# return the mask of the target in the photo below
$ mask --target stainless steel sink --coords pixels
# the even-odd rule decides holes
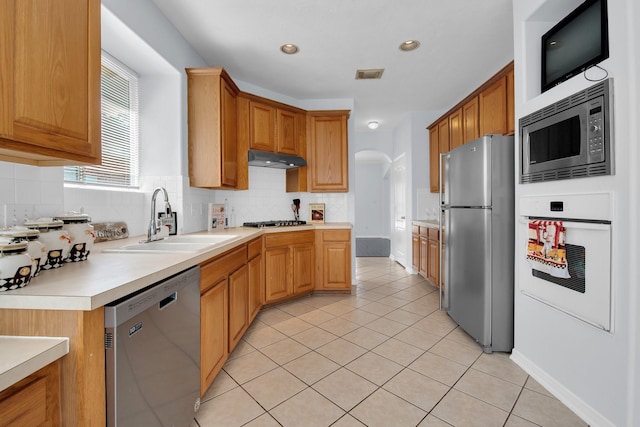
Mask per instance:
[[[211,249],[220,244],[237,237],[236,235],[228,235],[184,235],[171,237],[161,240],[149,242],[141,242],[127,245],[115,248],[111,248],[102,250],[103,253],[196,253]]]

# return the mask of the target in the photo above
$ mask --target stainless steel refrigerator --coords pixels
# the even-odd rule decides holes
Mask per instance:
[[[440,195],[442,211],[441,230],[441,284],[441,308],[481,345],[485,352],[501,351],[510,352],[513,347],[514,268],[514,162],[514,138],[500,135],[486,135],[442,155],[441,165],[444,169],[444,190]]]

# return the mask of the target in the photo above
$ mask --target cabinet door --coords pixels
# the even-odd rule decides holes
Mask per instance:
[[[332,115],[310,115],[310,138],[307,151],[310,177],[309,190],[313,192],[348,192],[348,176],[347,113]]]
[[[290,293],[289,289],[288,274],[290,270],[289,266],[289,247],[267,249],[265,252],[265,302],[269,303],[288,296]]]
[[[250,148],[270,152],[275,152],[275,141],[276,109],[269,105],[260,103],[252,100],[250,103]]]
[[[280,153],[290,154],[294,155],[298,154],[298,142],[299,134],[298,127],[299,121],[295,112],[293,112],[281,109],[277,109],[277,135],[276,139],[277,143],[276,151]]]
[[[463,144],[463,129],[462,124],[463,116],[462,109],[459,109],[453,113],[449,117],[449,150],[453,150]]]
[[[412,234],[412,268],[417,271],[421,270],[420,269],[420,239],[418,235],[416,234]]]
[[[258,313],[263,303],[264,298],[263,297],[264,281],[262,256],[261,254],[248,261],[249,279],[249,323],[253,320]]]
[[[462,107],[463,117],[463,144],[476,139],[480,137],[479,124],[479,114],[478,97],[474,97]]]
[[[222,80],[221,92],[222,112],[222,139],[221,143],[222,147],[222,186],[231,187],[235,187],[238,179],[238,163],[237,140],[237,118],[236,95],[231,86],[224,80]]]
[[[437,240],[429,239],[427,251],[428,251],[428,259],[427,274],[426,278],[432,282],[436,286],[438,286],[439,274],[440,266],[439,241]]]
[[[229,353],[233,350],[248,326],[249,312],[249,284],[248,269],[245,264],[239,269],[229,276],[229,332],[228,336],[229,342]]]
[[[480,135],[493,134],[503,134],[507,133],[507,91],[506,76],[501,78],[479,94]]]
[[[439,146],[439,153],[446,153],[450,150],[449,139],[449,121],[448,117],[439,122],[438,126]],[[439,178],[440,186],[444,192],[444,168],[442,174]],[[438,160],[438,168],[439,166],[439,158]]]
[[[430,172],[430,192],[435,193],[439,193],[439,135],[438,126],[435,126],[429,130],[429,140]]]
[[[293,262],[293,290],[294,294],[309,292],[314,289],[315,253],[313,244],[305,244],[307,245],[293,246],[292,250]]]
[[[0,158],[40,165],[71,164],[99,164],[101,159],[100,107],[101,56],[100,33],[100,0],[39,1],[35,0],[7,0],[0,3],[0,26],[2,33],[0,46]]]
[[[427,278],[428,274],[428,264],[429,258],[428,243],[428,239],[424,237],[420,237],[420,251],[419,270],[419,274],[426,278]]]
[[[323,275],[324,279],[323,288],[334,290],[351,290],[351,247],[350,243],[342,242],[329,242],[323,244]]]
[[[201,395],[205,395],[204,394],[227,359],[228,355],[228,281],[225,277],[201,296]]]

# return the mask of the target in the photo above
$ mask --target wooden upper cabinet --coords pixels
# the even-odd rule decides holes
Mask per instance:
[[[439,153],[445,153],[450,150],[449,137],[450,133],[449,132],[449,119],[450,118],[446,117],[438,123],[439,135]]]
[[[276,152],[281,153],[296,155],[298,154],[298,140],[300,136],[299,127],[300,123],[299,114],[291,111],[278,108],[276,114],[277,131],[276,132]]]
[[[476,139],[480,137],[479,122],[479,113],[478,98],[476,95],[462,107],[462,122],[463,140],[463,144]]]
[[[480,130],[480,135],[493,134],[507,134],[507,80],[505,75],[490,86],[479,94]]]
[[[515,132],[515,111],[514,102],[515,104],[514,95],[514,70],[512,69],[506,74],[507,90],[507,134],[512,136]]]
[[[69,0],[47,1],[8,0],[0,2],[0,59],[0,160],[38,165],[99,164],[101,160],[100,103],[101,44],[100,21],[100,0]]]
[[[463,129],[462,125],[463,117],[462,109],[458,109],[453,113],[449,117],[449,150],[453,150],[460,146],[464,143],[463,138]]]
[[[348,151],[347,122],[350,111],[314,111],[309,113],[309,129],[307,145],[307,158],[309,173],[309,192],[348,192]]]
[[[188,152],[190,185],[195,187],[212,188],[236,188],[238,184],[238,157],[239,153],[237,133],[237,98],[239,90],[223,68],[187,68],[188,82]]]
[[[276,107],[252,100],[250,102],[250,148],[253,149],[271,152],[275,152],[276,126]]]
[[[433,126],[429,131],[429,145],[430,167],[430,192],[435,193],[439,192],[439,130],[438,126]]]

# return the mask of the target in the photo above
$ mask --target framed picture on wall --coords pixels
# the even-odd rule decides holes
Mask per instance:
[[[324,223],[325,213],[325,203],[313,203],[309,205],[310,219],[310,223]]]

